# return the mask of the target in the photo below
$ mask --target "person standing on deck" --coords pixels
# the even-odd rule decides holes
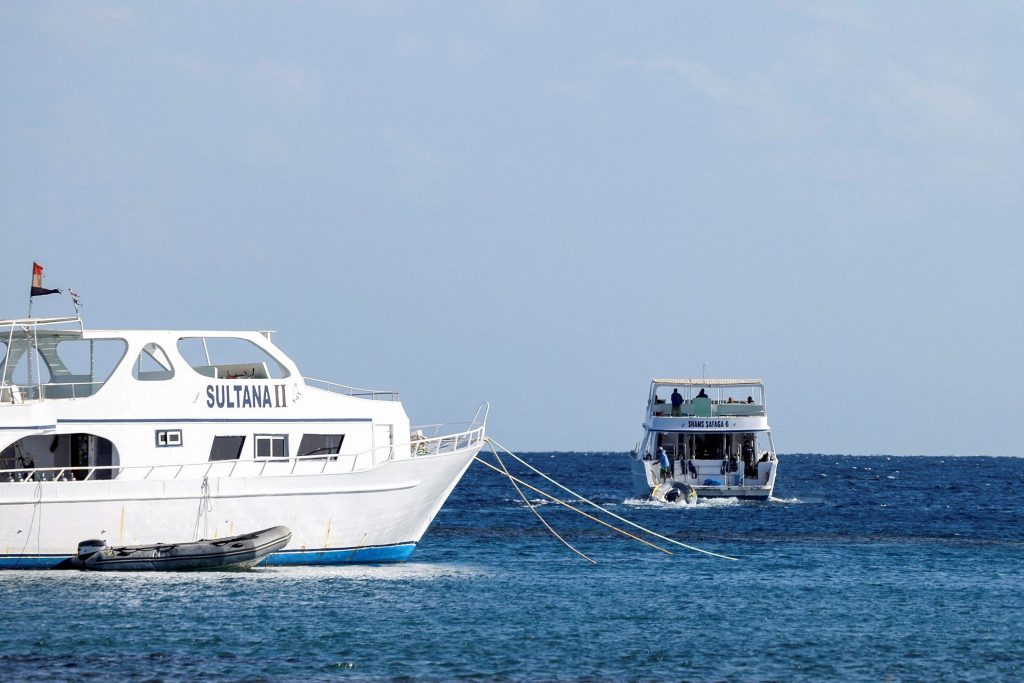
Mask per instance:
[[[671,467],[671,462],[667,453],[663,447],[659,447],[659,458],[661,469],[661,481],[664,482],[670,477],[672,472]]]
[[[681,415],[681,408],[683,401],[683,399],[677,388],[674,388],[671,397],[671,405],[672,403],[671,414],[673,417],[677,417]]]

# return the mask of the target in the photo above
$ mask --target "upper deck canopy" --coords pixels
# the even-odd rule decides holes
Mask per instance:
[[[668,385],[696,387],[724,387],[747,386],[762,386],[764,383],[762,379],[753,378],[747,379],[721,379],[673,378],[654,378],[651,383],[662,385]]]
[[[81,318],[72,316],[70,317],[34,318],[10,319],[0,320],[0,327],[20,326],[21,327],[36,327],[46,325],[69,323],[81,323]]]

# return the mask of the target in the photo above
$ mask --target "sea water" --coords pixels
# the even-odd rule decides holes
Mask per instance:
[[[347,679],[652,680],[1011,680],[1024,676],[1024,458],[782,455],[774,500],[767,503],[716,501],[688,506],[631,499],[628,457],[621,454],[529,454],[530,463],[617,513],[680,541],[739,558],[735,563],[671,547],[671,556],[632,541],[530,492],[537,509],[566,540],[597,561],[593,566],[565,548],[545,530],[508,482],[480,465],[471,467],[407,564],[259,569],[248,572],[173,574],[8,571],[0,574],[3,633],[0,643],[0,680],[324,680]],[[534,486],[552,487],[519,467],[516,473]]]

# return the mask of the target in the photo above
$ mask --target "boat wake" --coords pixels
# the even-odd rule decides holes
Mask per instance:
[[[685,500],[681,499],[671,502],[666,502],[660,501],[650,498],[628,498],[622,501],[622,504],[631,507],[647,508],[666,509],[674,509],[696,507],[696,503],[692,504],[688,504]]]
[[[492,573],[474,566],[406,562],[401,563],[378,565],[303,566],[285,567],[275,566],[258,569],[250,575],[258,575],[261,580],[295,580],[299,581],[329,579],[378,582],[383,581],[430,581],[453,578],[464,579],[488,576]]]
[[[681,508],[702,509],[729,508],[749,504],[759,504],[755,501],[747,501],[736,498],[698,498],[695,503],[688,504],[684,501],[668,502],[663,502],[648,498],[629,498],[624,500],[623,504],[630,507],[664,509],[676,510]],[[781,499],[771,498],[771,502],[790,503],[796,503],[803,502],[796,499]]]
[[[795,504],[801,504],[804,502],[798,498],[794,497],[790,498],[779,498],[772,496],[768,499],[770,503]]]
[[[733,507],[741,505],[747,502],[739,499],[740,498],[712,498],[698,499],[698,507],[715,508]]]

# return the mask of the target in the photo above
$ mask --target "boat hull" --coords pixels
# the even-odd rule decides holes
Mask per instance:
[[[292,565],[391,562],[406,560],[480,448],[480,442],[462,450],[389,461],[363,471],[288,475],[180,477],[172,479],[115,479],[108,481],[45,481],[7,482],[0,489],[0,569],[48,569],[76,553],[78,541],[88,538],[104,539],[111,546],[132,545],[176,540],[233,536],[247,530],[282,525],[293,530],[290,544],[266,558],[266,565]]]
[[[770,499],[774,486],[776,470],[774,460],[766,470],[766,484],[714,485],[703,485],[689,477],[684,477],[678,470],[678,466],[671,481],[677,481],[693,488],[698,499],[725,498],[734,498],[744,500],[766,501]],[[643,460],[632,457],[631,462],[631,472],[634,495],[642,498],[651,496],[652,492],[660,483],[660,468],[656,462]]]

